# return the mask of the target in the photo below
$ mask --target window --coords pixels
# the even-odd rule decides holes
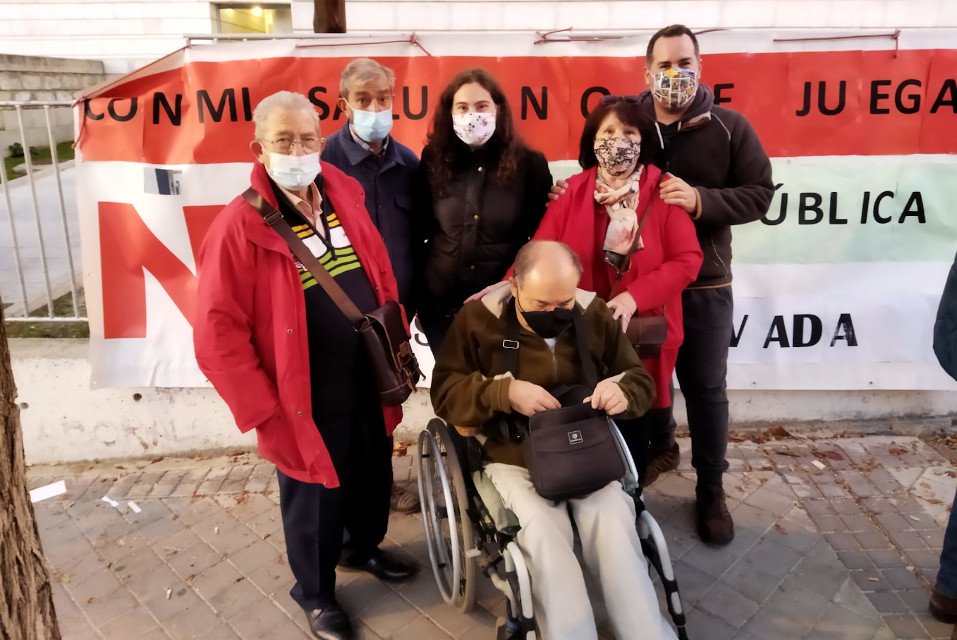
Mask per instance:
[[[213,8],[213,20],[217,32],[226,34],[287,33],[292,31],[291,9],[289,5],[275,4],[215,4]]]

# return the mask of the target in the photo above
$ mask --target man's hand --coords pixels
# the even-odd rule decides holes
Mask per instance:
[[[555,200],[559,197],[565,194],[568,184],[566,180],[560,179],[551,187],[548,197],[551,200]]]
[[[608,302],[607,305],[613,312],[613,318],[619,321],[623,332],[625,332],[630,321],[637,309],[637,304],[633,296],[627,292],[623,292]]]
[[[609,378],[601,381],[597,384],[591,396],[585,398],[583,402],[590,402],[594,409],[605,411],[609,415],[617,415],[628,409],[628,401],[621,387],[615,382]]]
[[[508,281],[502,281],[489,285],[480,291],[472,295],[465,300],[466,303],[471,301],[478,300],[493,292],[510,285]]]
[[[455,430],[463,437],[473,437],[478,435],[481,433],[481,429],[477,427],[473,427],[454,425]]]
[[[513,410],[526,416],[542,411],[561,408],[560,402],[541,386],[524,381],[512,379],[509,383],[508,392],[508,400]]]
[[[666,179],[660,183],[659,191],[662,199],[666,204],[679,206],[687,212],[693,214],[697,211],[698,194],[696,190],[683,180],[669,173],[665,175]]]

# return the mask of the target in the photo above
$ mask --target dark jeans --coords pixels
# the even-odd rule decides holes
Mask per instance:
[[[946,597],[957,598],[957,495],[955,495],[954,504],[951,510],[943,541],[943,546],[940,558],[940,565],[936,581],[935,590]]]
[[[437,356],[446,335],[454,319],[455,314],[458,309],[451,310],[445,307],[434,306],[424,303],[418,307],[418,316],[422,330],[425,335],[433,355]]]
[[[679,350],[676,365],[676,373],[686,404],[692,447],[692,464],[697,472],[699,486],[721,486],[723,473],[729,468],[726,459],[729,420],[728,401],[726,389],[727,361],[733,329],[733,298],[731,286],[711,289],[688,289],[683,292],[684,340]],[[651,447],[655,450],[670,446],[674,440],[675,423],[673,417],[665,428],[660,428],[651,435]]]
[[[632,456],[639,474],[639,480],[643,483],[645,475],[645,469],[649,454],[649,440],[653,433],[667,432],[672,418],[672,411],[670,406],[665,408],[649,409],[644,415],[636,419],[625,420],[620,418],[615,420]]]
[[[392,478],[392,441],[386,434],[377,402],[361,419],[339,424],[320,425],[320,431],[331,455],[341,486],[331,490],[319,484],[301,482],[278,472],[281,511],[289,564],[296,581],[289,595],[304,609],[309,610],[322,607],[334,599],[335,569],[342,553],[355,563],[367,559],[384,539],[388,524]]]

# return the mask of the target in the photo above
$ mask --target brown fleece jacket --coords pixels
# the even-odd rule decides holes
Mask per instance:
[[[437,356],[431,384],[431,397],[436,414],[456,426],[481,427],[499,413],[513,413],[507,397],[511,375],[505,375],[503,340],[507,328],[502,316],[511,293],[504,289],[467,304],[458,312]],[[578,290],[577,303],[582,309],[588,344],[600,379],[613,377],[624,392],[630,407],[619,417],[634,418],[644,414],[654,401],[655,385],[605,303],[592,293]],[[569,329],[558,337],[553,351],[539,335],[522,328],[519,333],[517,377],[548,389],[585,382],[573,330]],[[497,428],[486,431],[485,457],[490,461],[521,464],[521,456],[516,443],[504,442]]]

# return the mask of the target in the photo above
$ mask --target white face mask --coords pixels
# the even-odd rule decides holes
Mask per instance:
[[[359,110],[352,106],[352,125],[358,137],[367,142],[378,142],[384,140],[389,134],[393,125],[393,113],[391,108],[381,111],[376,112]]]
[[[453,114],[452,119],[454,132],[464,143],[470,146],[480,146],[489,140],[495,131],[496,117],[495,112],[471,112]]]
[[[310,153],[302,155],[291,155],[268,152],[269,162],[266,168],[268,175],[280,186],[288,190],[302,190],[312,184],[321,171],[319,152]]]

